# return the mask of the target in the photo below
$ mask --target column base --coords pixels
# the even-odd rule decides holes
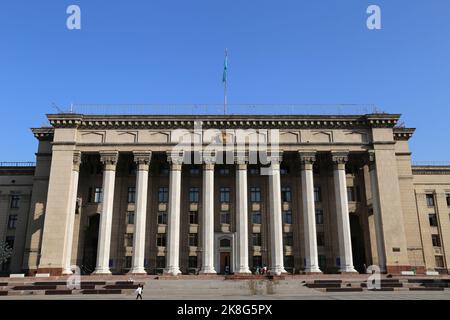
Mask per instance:
[[[246,269],[240,269],[235,272],[234,271],[234,275],[251,275],[252,273],[248,268]]]
[[[204,268],[206,269],[202,269],[199,273],[199,275],[216,275],[217,273],[214,268]]]
[[[112,275],[112,273],[109,269],[109,268],[107,269],[97,269],[91,274],[94,275]]]
[[[165,269],[163,274],[166,276],[177,276],[181,274],[181,272],[179,268],[180,267],[171,267],[166,269]]]
[[[147,273],[144,268],[133,268],[126,274],[129,275],[147,275]]]
[[[284,267],[277,266],[275,267],[271,267],[270,271],[269,269],[270,274],[268,275],[274,275],[279,276],[283,274],[287,274],[287,271],[285,271]]]
[[[73,271],[70,269],[64,269],[62,272],[63,277],[65,275],[73,275]]]
[[[354,268],[353,266],[345,266],[347,267],[343,267],[338,270],[339,273],[344,274],[348,273],[349,274],[354,273],[352,274],[357,273],[358,273]]]
[[[322,272],[319,267],[315,266],[308,266],[310,267],[305,267],[304,272],[306,274],[322,274]]]

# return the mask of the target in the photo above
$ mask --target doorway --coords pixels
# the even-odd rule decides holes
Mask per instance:
[[[364,241],[364,236],[359,216],[355,214],[350,214],[350,218],[351,238],[353,258],[354,268],[360,273],[365,273],[365,267],[368,267],[366,260]]]
[[[85,231],[85,235],[83,255],[83,263],[81,267],[81,274],[90,274],[95,271],[97,256],[97,252],[98,238],[99,228],[100,214],[96,214],[89,217],[88,220],[88,226]]]
[[[220,273],[223,274],[229,274],[231,271],[231,256],[230,252],[220,252]]]

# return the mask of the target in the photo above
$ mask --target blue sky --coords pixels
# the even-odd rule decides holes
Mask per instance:
[[[0,12],[0,161],[22,161],[34,159],[37,144],[28,128],[45,124],[45,114],[53,112],[52,102],[66,108],[70,103],[109,104],[136,103],[164,104],[221,103],[223,99],[222,72],[224,48],[229,50],[229,104],[338,104],[342,103],[375,104],[384,111],[402,114],[406,125],[418,129],[411,142],[414,160],[450,161],[450,110],[450,0],[344,0],[249,0],[243,1],[195,0],[107,1],[99,0],[69,1],[57,0],[49,1],[1,0]],[[66,28],[66,7],[74,3],[81,7],[82,30],[71,31]],[[366,26],[368,4],[378,4],[382,11],[382,30],[370,31]]]

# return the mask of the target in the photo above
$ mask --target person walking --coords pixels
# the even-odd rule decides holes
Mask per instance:
[[[139,284],[138,287],[135,292],[137,294],[136,299],[137,301],[138,299],[142,300],[143,285]]]

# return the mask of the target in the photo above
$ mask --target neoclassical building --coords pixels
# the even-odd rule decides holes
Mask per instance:
[[[13,249],[13,254],[0,268],[5,273],[48,273],[53,275],[70,274],[77,265],[83,274],[165,273],[169,275],[231,273],[248,274],[265,265],[273,273],[343,273],[364,272],[368,266],[377,265],[383,272],[396,273],[413,270],[420,274],[430,270],[448,273],[450,260],[450,166],[412,166],[408,142],[415,130],[398,126],[399,114],[374,114],[339,116],[265,115],[242,116],[234,115],[189,116],[185,115],[87,115],[70,113],[47,115],[51,126],[31,129],[39,142],[35,166],[0,164],[0,239]]]

